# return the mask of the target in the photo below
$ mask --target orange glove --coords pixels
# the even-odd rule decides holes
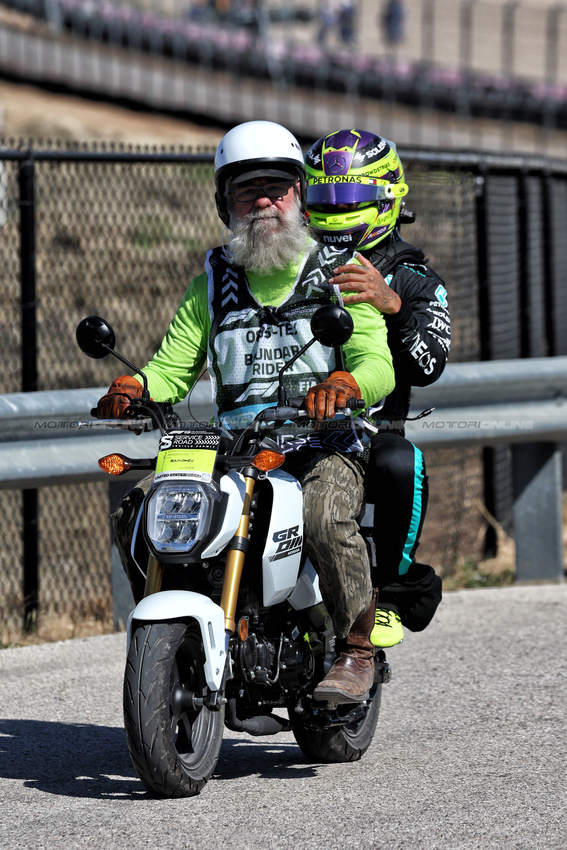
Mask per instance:
[[[338,371],[333,373],[322,383],[311,388],[305,397],[305,406],[308,417],[319,421],[325,418],[333,418],[336,410],[344,409],[348,399],[361,399],[361,391],[351,374],[347,372]]]
[[[117,378],[111,385],[107,394],[100,399],[97,405],[97,413],[99,419],[126,419],[125,412],[131,403],[133,399],[141,397],[143,388],[140,382],[136,378],[126,375]]]

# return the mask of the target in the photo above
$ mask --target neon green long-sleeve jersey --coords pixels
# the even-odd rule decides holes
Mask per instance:
[[[185,398],[206,365],[208,340],[211,325],[209,313],[207,276],[204,272],[192,280],[163,340],[158,351],[144,369],[151,397],[155,400],[177,402]],[[350,340],[343,348],[346,368],[352,375],[360,388],[362,397],[368,406],[374,404],[393,390],[395,382],[391,355],[387,342],[387,331],[383,316],[367,303],[345,306],[353,318],[354,331]],[[260,304],[277,307],[284,301],[294,286],[300,262],[282,270],[264,276],[246,272],[251,292]]]

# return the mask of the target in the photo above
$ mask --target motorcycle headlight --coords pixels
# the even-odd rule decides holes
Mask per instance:
[[[149,500],[147,512],[147,533],[157,552],[169,553],[180,552],[189,552],[199,539],[203,529],[207,528],[208,515],[212,507],[212,500],[204,485],[197,483],[176,483],[170,482],[159,485]]]

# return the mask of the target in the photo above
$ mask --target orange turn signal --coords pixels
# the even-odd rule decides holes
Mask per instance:
[[[98,463],[101,469],[109,474],[118,476],[126,472],[130,469],[130,464],[127,458],[120,454],[112,454],[99,459]]]
[[[284,463],[285,457],[284,453],[267,450],[261,450],[255,457],[250,464],[262,471],[266,471],[280,467]]]

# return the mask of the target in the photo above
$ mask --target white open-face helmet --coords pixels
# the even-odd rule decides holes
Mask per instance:
[[[229,213],[226,193],[228,181],[239,178],[252,179],[256,177],[294,178],[300,182],[299,194],[303,205],[305,194],[305,168],[302,150],[296,138],[284,127],[276,123],[268,121],[250,121],[236,126],[223,137],[217,149],[214,162],[215,196],[219,217],[228,227],[229,223]]]

